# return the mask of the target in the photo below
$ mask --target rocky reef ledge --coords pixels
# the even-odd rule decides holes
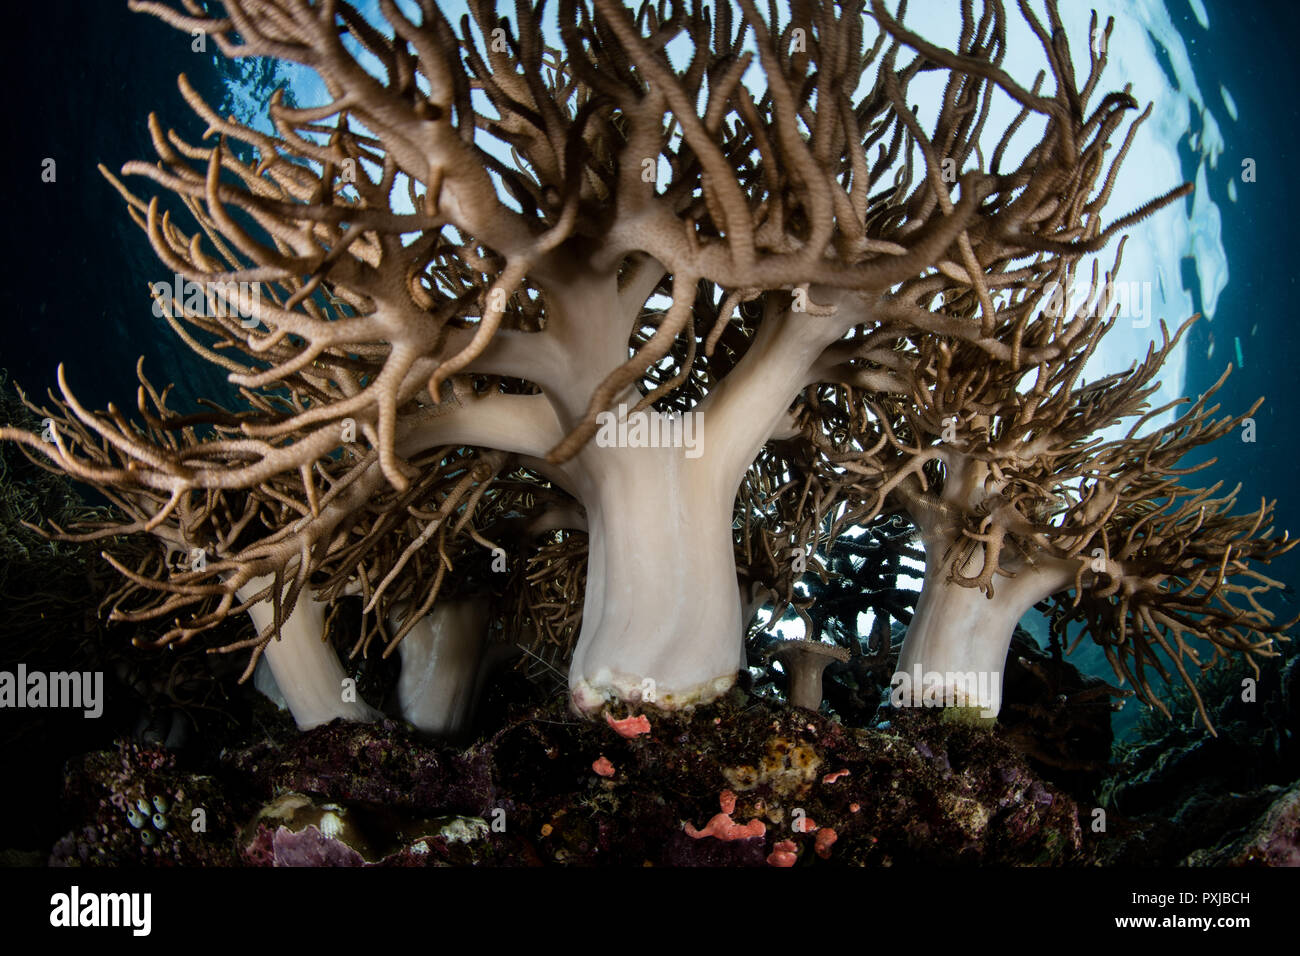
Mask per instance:
[[[562,699],[499,711],[489,731],[465,747],[430,741],[404,723],[335,723],[303,733],[262,699],[238,735],[197,738],[205,745],[169,750],[128,742],[72,759],[66,769],[62,819],[80,822],[47,857],[52,865],[542,865],[699,866],[1132,865],[1300,866],[1300,783],[1296,783],[1296,662],[1266,672],[1259,706],[1247,707],[1225,692],[1214,716],[1219,735],[1211,737],[1184,715],[1143,744],[1126,744],[1110,757],[1108,705],[1096,706],[1086,681],[1030,681],[1047,665],[1022,654],[1010,706],[997,726],[968,723],[945,711],[883,711],[861,728],[738,687],[713,704],[682,712],[609,712],[601,722],[575,718]]]
[[[55,846],[52,864],[443,865],[692,865],[812,866],[950,864],[1079,865],[1097,860],[1104,835],[1089,831],[1089,810],[1030,770],[1024,757],[996,732],[929,713],[905,713],[872,729],[850,729],[822,716],[739,692],[687,714],[614,715],[597,723],[572,718],[560,701],[514,720],[464,751],[428,743],[402,724],[334,724],[301,734],[275,728],[259,743],[223,754],[218,765],[201,774],[184,769],[169,752],[123,744],[115,751],[87,755],[70,766],[66,798],[86,822]]]

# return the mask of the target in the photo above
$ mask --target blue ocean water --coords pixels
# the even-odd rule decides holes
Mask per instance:
[[[1197,486],[1223,482],[1226,491],[1240,483],[1239,510],[1254,510],[1262,499],[1277,500],[1274,527],[1300,533],[1300,421],[1295,413],[1300,396],[1300,333],[1295,324],[1297,269],[1285,247],[1297,207],[1290,170],[1300,145],[1294,51],[1289,40],[1300,26],[1300,5],[1257,1],[1206,0],[1207,30],[1187,0],[1169,0],[1168,11],[1185,43],[1196,77],[1221,129],[1225,151],[1205,184],[1220,213],[1222,244],[1227,254],[1229,278],[1212,321],[1200,320],[1188,333],[1184,394],[1194,397],[1211,387],[1231,362],[1234,371],[1215,397],[1223,415],[1244,413],[1261,395],[1266,400],[1255,416],[1254,443],[1228,438],[1203,449],[1199,459],[1215,461],[1191,479]],[[1300,580],[1299,548],[1264,570],[1270,576],[1294,587]],[[1194,180],[1197,167],[1195,136],[1202,128],[1198,123],[1178,143],[1185,180]],[[1110,669],[1096,648],[1085,648],[1073,661],[1093,673],[1109,678]],[[1300,613],[1295,595],[1273,593],[1264,602],[1286,620]],[[1191,292],[1197,313],[1203,311],[1198,283],[1193,279],[1190,260],[1184,262],[1184,286]],[[1141,711],[1131,703],[1116,720],[1117,730],[1130,730]],[[1230,102],[1221,98],[1220,89],[1229,91]],[[1246,181],[1253,165],[1254,182]]]

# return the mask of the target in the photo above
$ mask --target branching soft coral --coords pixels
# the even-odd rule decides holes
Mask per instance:
[[[1201,667],[1227,652],[1269,656],[1270,636],[1286,629],[1256,599],[1276,583],[1251,566],[1284,554],[1295,542],[1268,535],[1269,503],[1248,515],[1231,515],[1236,495],[1184,487],[1180,479],[1199,468],[1183,465],[1188,452],[1232,432],[1245,416],[1215,419],[1209,391],[1172,423],[1141,432],[1142,425],[1159,411],[1146,407],[1152,380],[1176,340],[1166,334],[1163,343],[1129,371],[1090,386],[1074,386],[1090,348],[1036,368],[1031,388],[1017,388],[1026,376],[975,347],[926,337],[916,369],[914,400],[894,413],[863,399],[861,444],[875,447],[856,461],[872,474],[866,484],[910,514],[925,544],[926,576],[898,665],[899,674],[943,674],[950,683],[972,674],[996,675],[992,697],[977,704],[997,712],[1000,677],[1014,626],[1029,608],[1050,597],[1068,607],[1066,617],[1084,619],[1123,680],[1131,681],[1144,702],[1156,703],[1143,671],[1165,672],[1154,653],[1160,649],[1189,686],[1192,678],[1185,661]],[[1110,441],[1090,438],[1098,429],[1119,422],[1130,426],[1124,436]],[[1212,659],[1201,661],[1192,638],[1208,641]]]
[[[995,633],[1048,574],[1074,581],[1094,546],[1133,593],[1237,594],[1194,570],[1176,587],[1099,530],[1167,487],[1130,478],[1135,469],[1169,476],[1188,440],[1167,436],[1088,450],[1084,436],[1133,410],[1168,346],[1137,372],[1078,390],[1081,361],[1108,326],[1090,315],[1043,317],[1049,282],[1069,280],[1080,258],[1191,189],[1183,184],[1121,218],[1101,218],[1136,125],[1112,142],[1135,102],[1126,90],[1096,97],[1104,58],[1094,54],[1081,86],[1053,3],[1045,26],[1021,5],[1045,52],[1052,90],[1022,88],[1003,71],[1007,16],[1000,3],[964,3],[958,49],[940,50],[907,29],[881,2],[794,3],[790,20],[752,4],[559,2],[562,52],[544,48],[540,9],[517,3],[513,23],[476,0],[458,33],[432,1],[380,5],[384,23],[370,23],[344,0],[224,0],[220,17],[194,0],[131,3],[184,31],[203,30],[225,56],[268,56],[314,69],[328,101],[298,110],[271,98],[272,136],[217,115],[182,78],[181,93],[209,127],[205,142],[191,145],[149,118],[159,162],[124,166],[185,208],[197,232],[108,172],[164,266],[204,290],[198,305],[157,293],[166,322],[199,356],[228,370],[248,408],[177,415],[145,384],[134,423],[113,407],[95,414],[79,405],[61,370],[51,439],[0,429],[69,474],[104,489],[129,517],[125,529],[155,535],[180,555],[205,554],[203,569],[169,560],[124,572],[135,593],[155,595],[128,614],[177,616],[170,640],[187,641],[224,616],[267,603],[254,654],[294,621],[359,593],[366,615],[358,652],[382,634],[389,651],[434,609],[471,550],[536,560],[535,522],[587,538],[583,608],[574,613],[575,554],[557,577],[544,564],[529,571],[530,619],[515,628],[560,643],[577,627],[568,680],[576,708],[593,712],[613,698],[676,708],[723,693],[741,666],[748,605],[762,592],[790,602],[794,579],[779,558],[892,506],[906,506],[927,540],[927,581],[909,639],[912,649],[949,640],[945,600],[975,614],[972,633]],[[651,434],[682,435],[685,414],[701,423],[702,446],[593,440],[610,416],[641,416]],[[313,720],[366,715],[339,703],[319,640],[311,641]],[[935,122],[924,130],[908,102],[909,83],[933,70],[948,76]],[[1222,574],[1274,553],[1233,524]],[[996,90],[1020,104],[1021,114],[1000,136],[984,129]],[[1044,125],[1041,141],[1013,156],[1013,134],[1031,119]],[[1187,609],[1167,603],[1141,620],[1164,627]],[[754,65],[767,84],[760,93],[741,80]],[[228,308],[238,282],[258,290]],[[995,575],[1031,568],[1004,588]]]

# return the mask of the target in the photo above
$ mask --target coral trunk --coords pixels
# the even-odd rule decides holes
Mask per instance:
[[[1013,578],[998,578],[992,598],[976,587],[967,587],[950,580],[950,565],[944,561],[937,570],[927,570],[915,613],[904,640],[894,680],[893,699],[895,706],[949,706],[978,707],[985,716],[995,716],[1000,709],[1003,677],[1008,649],[1017,623],[1030,607],[1064,584],[1066,570],[1054,567],[1048,572],[1023,569]]]
[[[573,703],[578,711],[591,712],[610,699],[645,702],[668,709],[711,700],[730,688],[743,661],[742,623],[732,539],[730,502],[705,458],[687,459],[679,449],[592,449],[587,452],[599,477],[588,500],[589,564],[582,630],[573,657],[570,680]]]
[[[397,694],[401,715],[422,731],[439,736],[456,736],[466,728],[472,716],[488,629],[488,608],[485,600],[449,600],[438,601],[431,613],[420,620],[398,647],[402,665]]]
[[[299,729],[306,730],[337,719],[368,721],[376,719],[380,714],[365,703],[344,681],[348,676],[332,646],[324,641],[324,607],[304,594],[281,626],[280,635],[266,646],[265,656],[278,687]],[[273,613],[270,601],[262,601],[248,609],[254,625],[260,630],[272,623]],[[270,582],[269,577],[258,577],[238,592],[243,600]]]

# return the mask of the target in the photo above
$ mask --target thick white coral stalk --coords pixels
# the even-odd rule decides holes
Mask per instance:
[[[335,651],[324,639],[324,606],[304,593],[281,626],[279,637],[266,645],[264,655],[282,695],[299,729],[306,730],[340,718],[353,721],[369,721],[380,717],[379,712],[367,705],[349,684],[344,684],[348,677]],[[273,607],[265,600],[251,606],[248,612],[259,632],[273,622]],[[272,582],[269,576],[254,578],[237,592],[241,600],[246,600]]]
[[[456,736],[464,730],[471,718],[480,683],[479,679],[487,636],[488,613],[485,601],[448,599],[438,601],[431,612],[419,621],[397,646],[402,666],[397,688],[398,703],[402,716],[421,731],[438,736]]]
[[[948,562],[934,562],[939,566],[932,572],[928,570],[901,652],[894,681],[895,706],[928,706],[932,703],[977,708],[993,717],[1000,711],[1005,664],[1015,626],[1033,605],[1069,582],[1063,573],[1025,569],[1014,579],[1001,580],[992,599],[976,587],[963,586],[950,579]]]
[[[1039,553],[1031,560],[1002,555],[1001,567],[1011,575],[993,574],[992,592],[954,580],[958,576],[968,581],[979,577],[990,557],[985,549],[964,538],[953,515],[963,508],[975,511],[995,500],[1000,483],[990,478],[984,465],[950,451],[945,456],[949,471],[938,506],[917,506],[918,498],[911,500],[913,519],[921,530],[926,556],[925,576],[915,611],[906,633],[894,679],[894,706],[954,706],[978,708],[986,716],[995,716],[1000,711],[1005,663],[1015,627],[1030,607],[1072,584],[1079,563]]]
[[[582,628],[570,668],[570,686],[575,708],[590,712],[612,698],[674,708],[713,699],[731,687],[743,657],[741,612],[732,539],[730,501],[720,493],[717,470],[705,466],[708,456],[691,460],[680,448],[584,450],[586,460],[598,459],[599,480],[586,498],[589,533],[589,562]]]

